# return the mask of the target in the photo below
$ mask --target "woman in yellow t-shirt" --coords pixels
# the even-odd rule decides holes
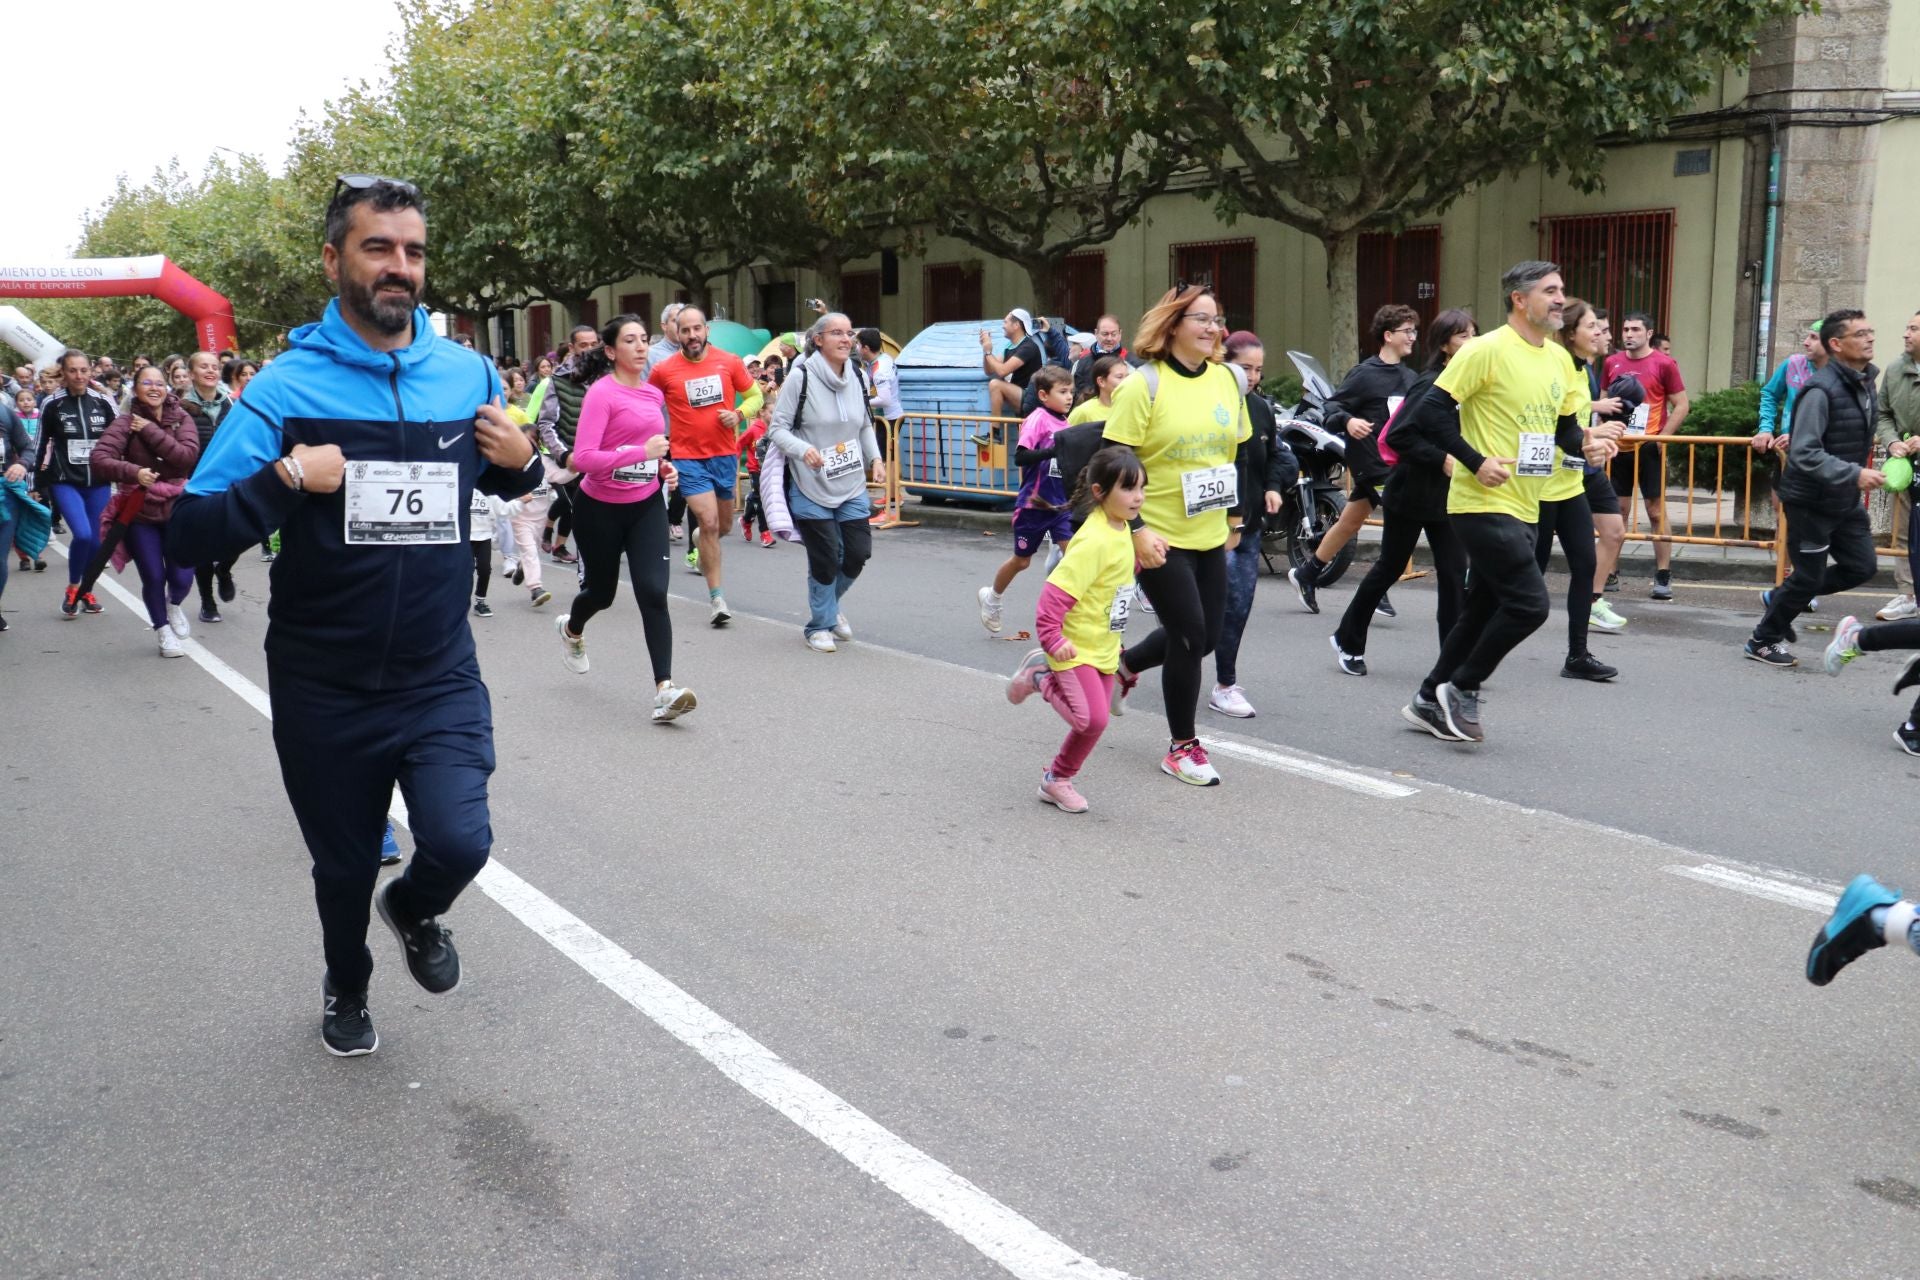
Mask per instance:
[[[1603,488],[1611,504],[1611,522],[1619,531],[1624,529],[1610,483],[1589,485],[1588,468],[1583,457],[1569,457],[1555,447],[1555,471],[1541,491],[1535,556],[1543,574],[1549,565],[1553,538],[1558,537],[1571,575],[1567,599],[1568,645],[1562,676],[1598,682],[1616,677],[1617,669],[1596,659],[1587,646],[1591,626],[1615,633],[1626,625],[1593,591],[1597,566],[1596,528],[1607,515],[1595,509],[1589,496]],[[1604,325],[1588,302],[1568,297],[1560,326],[1550,336],[1568,351],[1578,371],[1576,388],[1591,391],[1590,371],[1598,362],[1602,349]],[[1596,410],[1618,411],[1618,402],[1594,402],[1589,394],[1590,411],[1575,415],[1585,424]],[[1597,480],[1606,481],[1605,473],[1592,468]],[[1617,439],[1618,424],[1609,429]]]
[[[1038,691],[1069,725],[1069,734],[1041,781],[1038,798],[1072,814],[1089,808],[1072,781],[1106,728],[1123,632],[1133,596],[1134,550],[1127,524],[1140,512],[1147,478],[1139,459],[1128,449],[1109,446],[1096,453],[1087,465],[1074,495],[1073,510],[1086,518],[1044,586],[1037,609],[1036,632],[1043,646],[1030,652],[1008,683],[1007,698],[1016,705]]]
[[[1160,665],[1171,746],[1160,767],[1172,777],[1197,786],[1217,785],[1220,780],[1194,732],[1205,658],[1218,642],[1228,599],[1227,550],[1244,518],[1244,496],[1238,492],[1238,455],[1252,430],[1239,373],[1221,361],[1226,322],[1216,296],[1207,288],[1186,285],[1169,291],[1142,319],[1132,350],[1146,363],[1116,389],[1102,438],[1133,449],[1146,469],[1147,485],[1140,516],[1132,524],[1140,585],[1158,618],[1159,629],[1122,654],[1112,704],[1114,715],[1141,672]]]

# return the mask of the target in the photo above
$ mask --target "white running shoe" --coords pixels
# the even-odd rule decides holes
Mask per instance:
[[[657,691],[651,718],[654,723],[668,723],[697,708],[697,698],[692,691],[678,686],[670,681]]]
[[[836,621],[832,629],[832,634],[837,641],[851,641],[854,637],[853,629],[843,613],[837,615]]]
[[[806,633],[805,641],[809,648],[819,653],[834,653],[838,649],[832,632],[828,630],[814,630]]]
[[[684,540],[683,526],[679,524],[673,524],[669,526],[670,539],[672,543],[680,543]]]
[[[1220,776],[1211,764],[1204,748],[1197,740],[1168,752],[1161,764],[1162,771],[1185,783],[1198,786],[1209,786],[1220,785]]]
[[[723,597],[716,596],[711,599],[710,624],[713,628],[724,628],[729,624],[733,617]]]
[[[178,658],[186,656],[186,652],[178,637],[170,626],[164,625],[155,629],[158,640],[159,655],[163,658]]]
[[[977,596],[981,622],[989,633],[998,634],[1002,628],[1002,600],[995,596],[991,586],[980,588]]]
[[[567,630],[568,615],[563,614],[556,617],[555,627],[563,646],[563,662],[567,669],[576,674],[586,674],[590,668],[584,638],[571,635]]]
[[[181,639],[188,638],[191,633],[190,623],[182,606],[178,604],[169,604],[167,610],[168,626],[174,635]]]
[[[1883,621],[1894,621],[1914,618],[1920,615],[1920,604],[1916,604],[1915,596],[1908,595],[1899,595],[1890,600],[1876,612],[1876,619]]]
[[[1237,685],[1214,688],[1209,699],[1209,707],[1218,713],[1236,718],[1253,718],[1256,712],[1244,695],[1243,689]]]

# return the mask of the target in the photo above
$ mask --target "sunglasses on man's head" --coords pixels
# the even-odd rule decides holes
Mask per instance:
[[[345,191],[365,191],[384,186],[393,189],[415,204],[423,203],[422,194],[417,186],[409,181],[376,175],[360,174],[338,175],[329,203],[330,207],[339,200]]]

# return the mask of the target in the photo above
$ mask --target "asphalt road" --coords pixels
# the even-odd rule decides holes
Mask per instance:
[[[226,624],[195,630],[196,661],[164,662],[120,599],[101,617],[56,621],[57,570],[12,581],[0,664],[8,743],[0,880],[0,1276],[1273,1277],[1412,1275],[1903,1276],[1920,1241],[1920,1164],[1901,1118],[1916,1088],[1893,1005],[1920,973],[1912,956],[1878,953],[1820,991],[1800,976],[1824,895],[1859,868],[1903,884],[1915,859],[1888,834],[1886,791],[1917,771],[1891,744],[1893,657],[1867,657],[1838,680],[1741,661],[1750,597],[1694,590],[1669,606],[1627,601],[1631,632],[1595,644],[1625,674],[1611,687],[1558,680],[1558,621],[1503,667],[1486,700],[1487,744],[1469,750],[1407,731],[1396,714],[1436,644],[1425,584],[1397,589],[1401,619],[1375,626],[1368,679],[1340,675],[1325,644],[1334,617],[1304,615],[1284,582],[1264,579],[1241,666],[1257,720],[1202,716],[1226,784],[1188,790],[1156,772],[1165,734],[1150,681],[1082,775],[1094,812],[1072,818],[1034,802],[1033,782],[1062,732],[1044,705],[1007,706],[999,679],[1024,649],[982,632],[971,599],[1009,540],[905,529],[885,534],[848,610],[861,639],[828,657],[801,645],[802,555],[729,543],[731,630],[709,631],[697,579],[676,572],[676,675],[703,703],[680,725],[652,727],[639,622],[626,597],[591,629],[592,673],[563,670],[548,615],[496,584],[497,618],[476,624],[496,712],[495,867],[449,916],[468,968],[460,990],[436,999],[411,986],[387,937],[375,937],[378,1054],[336,1061],[317,1042],[319,955],[304,853],[281,794],[266,721],[242,693],[264,683],[262,567],[248,564]],[[1030,612],[1038,571],[1014,587],[1008,619]]]

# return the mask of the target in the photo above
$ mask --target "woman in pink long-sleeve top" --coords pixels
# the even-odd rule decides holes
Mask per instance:
[[[666,433],[665,402],[660,391],[643,381],[648,347],[644,322],[637,316],[621,314],[604,326],[601,346],[582,359],[581,375],[590,385],[583,402],[568,466],[583,477],[572,523],[583,568],[582,588],[565,614],[555,619],[566,667],[579,675],[590,670],[583,636],[586,622],[614,601],[622,556],[626,559],[657,687],[651,718],[657,724],[671,721],[697,707],[696,695],[671,681],[672,629],[667,605],[668,545],[665,490],[675,482]]]
[[[115,419],[94,448],[89,461],[95,477],[125,488],[136,486],[146,489],[145,501],[126,533],[126,543],[140,575],[143,599],[163,657],[185,656],[178,642],[191,632],[181,604],[194,586],[194,566],[174,564],[165,553],[165,530],[174,502],[191,474],[200,449],[196,426],[158,367],[141,370],[128,411]]]

